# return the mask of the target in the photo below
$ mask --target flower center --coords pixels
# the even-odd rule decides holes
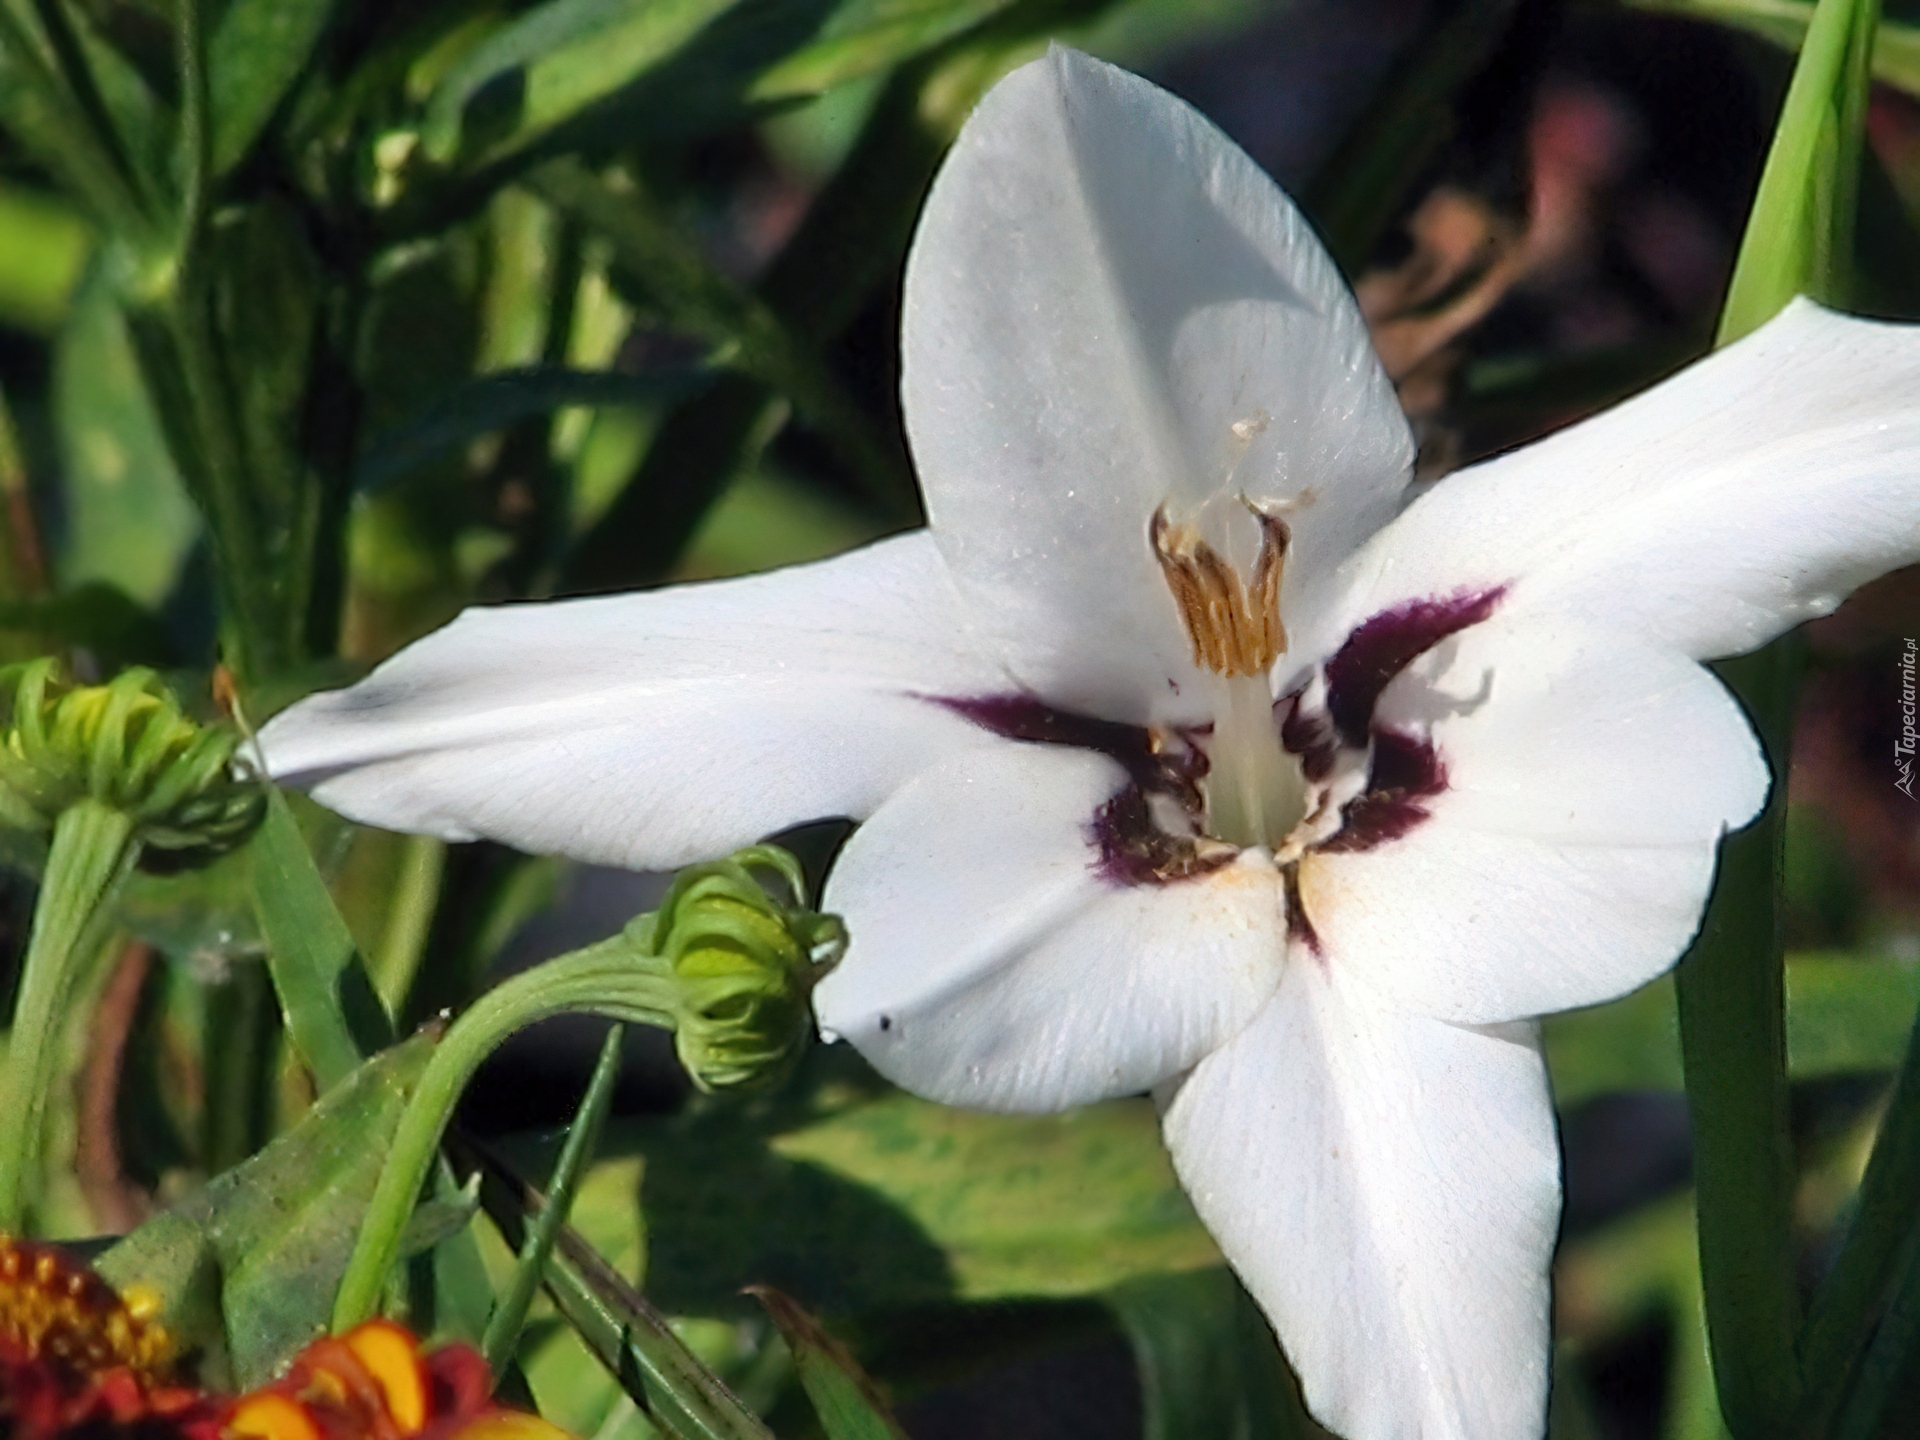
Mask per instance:
[[[1275,852],[1308,812],[1308,787],[1299,760],[1283,748],[1266,672],[1222,681],[1223,698],[1216,706],[1211,742],[1206,746],[1209,770],[1202,784],[1206,809],[1206,833],[1242,848],[1259,847]]]
[[[1268,672],[1289,643],[1280,612],[1280,592],[1290,531],[1285,521],[1242,500],[1259,527],[1259,549],[1248,581],[1244,581],[1230,560],[1204,538],[1195,524],[1170,522],[1163,505],[1151,518],[1147,535],[1192,647],[1194,662],[1220,678],[1212,736],[1206,747],[1209,769],[1204,785],[1207,834],[1238,846],[1275,849],[1307,812],[1307,785],[1297,761],[1284,750],[1274,715]]]

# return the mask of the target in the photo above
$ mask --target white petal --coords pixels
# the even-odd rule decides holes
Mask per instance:
[[[1671,651],[1517,619],[1474,627],[1430,653],[1383,694],[1375,719],[1404,732],[1429,734],[1445,772],[1447,789],[1422,803],[1429,816],[1400,837],[1363,852],[1310,854],[1298,874],[1303,907],[1333,967],[1362,975],[1397,1004],[1445,1019],[1483,1024],[1593,1004],[1626,993],[1670,967],[1697,929],[1722,832],[1750,821],[1768,793],[1767,769],[1743,713],[1711,673]]]
[[[1202,1219],[1276,1328],[1316,1417],[1348,1440],[1533,1440],[1542,1433],[1547,1382],[1549,1263],[1558,1214],[1558,1166],[1545,1073],[1530,1026],[1478,1031],[1388,1009],[1347,978],[1304,957],[1290,964],[1274,1000],[1238,1038],[1194,1069],[1167,1107],[1163,1125],[1176,1168]]]
[[[1234,497],[1294,507],[1282,611],[1289,616],[1315,608],[1328,569],[1394,512],[1413,456],[1409,433],[1343,280],[1297,210],[1245,154],[1191,107],[1139,78],[1058,47],[996,85],[968,122],[934,184],[908,261],[903,318],[904,415],[934,530],[960,584],[1028,687],[1065,707],[1132,721],[1185,715],[1172,688],[1193,674],[1187,642],[1147,541],[1148,519],[1163,502],[1180,522],[1212,497],[1218,525],[1238,524],[1239,564],[1250,564],[1256,528]]]
[[[864,817],[910,775],[984,732],[921,696],[972,696],[1006,691],[1006,674],[973,651],[957,599],[930,538],[919,532],[834,559],[761,576],[624,596],[476,609],[400,653],[352,689],[312,697],[272,720],[261,736],[273,773],[362,822],[456,839],[493,838],[527,850],[638,868],[662,868],[711,857],[792,824],[833,815]]]
[[[1250,852],[1211,874],[1164,884],[1123,884],[1102,875],[1091,833],[1095,812],[1129,782],[1117,763],[1090,751],[999,741],[953,758],[907,785],[853,836],[831,874],[824,905],[845,917],[851,941],[846,958],[815,994],[822,1027],[853,1042],[880,1071],[916,1093],[946,1102],[990,1109],[1046,1111],[1151,1087],[1188,1067],[1240,1029],[1275,989],[1285,944],[1284,897],[1271,861]]]
[[[1667,641],[1699,659],[1744,652],[1805,619],[1829,612],[1856,586],[1920,557],[1920,327],[1857,320],[1798,300],[1767,326],[1634,399],[1533,445],[1448,477],[1413,505],[1353,561],[1351,594],[1325,617],[1330,626],[1347,625],[1402,598],[1510,583],[1505,609],[1602,621],[1619,632]]]

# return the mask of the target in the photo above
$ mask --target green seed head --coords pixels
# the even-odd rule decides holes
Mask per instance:
[[[839,958],[846,939],[838,918],[779,901],[753,873],[769,870],[793,898],[805,894],[797,861],[774,847],[753,847],[728,860],[683,871],[652,921],[648,947],[666,963],[676,986],[679,1009],[675,1039],[680,1058],[697,1085],[707,1091],[742,1089],[768,1084],[786,1074],[812,1036],[811,990]]]
[[[62,677],[56,661],[44,658],[0,669],[0,704],[7,706],[5,738],[0,741],[0,819],[29,829],[48,830],[65,808],[88,799],[130,815],[142,844],[174,866],[198,863],[231,849],[250,833],[263,811],[264,793],[235,754],[240,737],[224,727],[202,725],[186,715],[153,671],[136,666],[101,686],[74,686]]]

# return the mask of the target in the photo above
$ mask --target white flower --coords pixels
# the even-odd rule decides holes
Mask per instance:
[[[364,822],[638,867],[674,867],[823,815],[861,819],[824,898],[850,925],[851,951],[817,994],[820,1020],[906,1088],[955,1104],[1041,1111],[1152,1088],[1179,1174],[1228,1257],[1276,1325],[1318,1417],[1352,1438],[1537,1436],[1547,1383],[1548,1267],[1559,1202],[1552,1112],[1532,1016],[1618,997],[1670,966],[1696,928],[1721,834],[1755,816],[1769,787],[1763,757],[1739,708],[1698,660],[1748,650],[1920,552],[1920,346],[1913,332],[1796,304],[1762,331],[1591,422],[1449,478],[1402,510],[1413,446],[1346,287],[1297,211],[1247,157],[1187,105],[1121,71],[1061,49],[1003,80],[967,124],[928,201],[906,275],[903,403],[931,526],[815,566],[656,593],[470,612],[344,692],[307,700],[265,731],[275,772]]]

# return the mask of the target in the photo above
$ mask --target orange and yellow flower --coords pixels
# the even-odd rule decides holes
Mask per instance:
[[[494,1404],[489,1369],[477,1350],[455,1343],[428,1352],[404,1326],[378,1319],[306,1346],[276,1381],[237,1397],[205,1391],[190,1383],[180,1366],[173,1340],[154,1318],[158,1299],[135,1290],[123,1295],[55,1246],[0,1237],[0,1433],[12,1440],[286,1440],[570,1440],[566,1433],[535,1416]]]

